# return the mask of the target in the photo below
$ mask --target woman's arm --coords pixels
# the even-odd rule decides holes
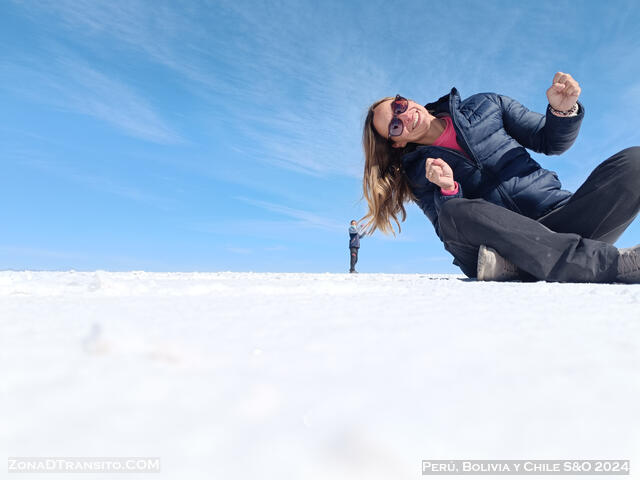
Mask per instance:
[[[584,107],[577,100],[581,90],[578,84],[570,75],[558,72],[554,77],[551,87],[547,91],[549,106],[557,110],[563,111],[570,110],[572,106],[578,104],[577,114],[573,116],[556,115],[548,107],[545,115],[531,111],[512,98],[502,95],[496,95],[496,100],[501,107],[504,127],[508,134],[525,147],[539,153],[550,155],[558,155],[568,150],[577,138],[582,120],[584,116]]]
[[[432,223],[437,234],[440,239],[438,218],[442,206],[447,200],[463,197],[462,186],[453,180],[453,173],[449,165],[441,159],[426,158],[419,147],[413,154],[410,161],[405,162],[405,169],[411,189],[416,199],[417,204]],[[443,191],[441,185],[449,187],[452,183],[454,191]]]

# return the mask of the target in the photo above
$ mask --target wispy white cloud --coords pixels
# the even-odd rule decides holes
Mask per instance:
[[[67,177],[88,187],[114,195],[155,207],[162,210],[174,210],[174,203],[168,198],[148,193],[138,188],[117,183],[113,180],[102,176],[74,173]]]
[[[193,221],[186,223],[185,227],[194,231],[214,235],[218,237],[226,235],[231,235],[235,237],[239,235],[248,238],[256,237],[273,239],[275,241],[291,235],[294,231],[299,230],[299,222],[295,222],[290,220],[273,220],[237,218],[233,219]]]
[[[273,245],[275,246],[264,247],[264,250],[267,251],[283,251],[287,250],[287,247],[283,245]]]
[[[300,235],[308,229],[319,230],[342,237],[347,234],[350,218],[337,220],[310,211],[279,204],[241,196],[236,196],[232,199],[257,207],[255,218],[246,218],[250,216],[245,214],[242,218],[236,218],[213,221],[189,222],[186,227],[193,230],[218,235],[230,234],[251,237],[260,237],[273,239],[277,241]],[[376,241],[399,243],[411,243],[420,241],[415,235],[407,234],[403,228],[403,232],[394,237],[390,235],[375,234]],[[282,218],[270,219],[263,218],[263,211],[268,211]],[[281,245],[269,249],[274,250],[286,249]]]
[[[67,59],[62,64],[71,82],[62,91],[65,106],[80,113],[92,116],[113,125],[132,136],[158,143],[178,143],[183,141],[179,134],[170,129],[148,102],[126,85],[86,65]]]
[[[84,39],[82,46],[105,58],[104,43],[115,49],[132,51],[171,70],[190,92],[203,98],[213,108],[225,110],[236,144],[251,159],[309,175],[336,174],[358,176],[361,172],[360,126],[364,107],[372,98],[365,91],[373,91],[387,76],[382,66],[374,66],[363,57],[355,60],[350,56],[353,38],[319,49],[314,47],[318,37],[323,35],[324,26],[313,24],[313,10],[308,6],[252,4],[251,8],[222,0],[214,5],[194,3],[187,7],[169,2],[107,2],[59,0],[20,5],[35,19],[52,18],[56,27],[66,29],[69,38],[76,43]],[[121,115],[110,106],[113,102],[80,101],[70,95],[73,104],[134,134],[157,139],[171,137],[158,118],[151,122],[128,122],[129,115]],[[122,91],[125,85],[111,85],[95,68],[85,71],[77,64],[73,70],[91,79],[99,93],[111,90]],[[145,119],[144,109],[135,110],[134,118]],[[357,68],[344,69],[339,67],[341,62],[349,62]],[[300,23],[300,15],[308,17],[309,23]],[[140,127],[146,124],[156,126],[145,130]],[[276,14],[273,22],[265,22]]]
[[[234,247],[226,247],[225,250],[231,253],[243,255],[248,255],[253,254],[254,250],[250,248]]]
[[[123,82],[91,66],[69,52],[59,48],[52,50],[46,64],[35,58],[25,58],[13,63],[4,62],[2,70],[4,88],[14,91],[37,102],[46,104],[58,109],[96,118],[113,126],[127,135],[157,143],[165,144],[180,143],[184,140],[162,120],[161,116],[144,97]]]
[[[269,202],[238,196],[233,199],[235,199],[271,212],[276,213],[294,219],[299,225],[314,228],[331,231],[339,231],[345,229],[343,222],[339,222],[329,218],[307,211]]]
[[[9,158],[11,160],[25,166],[45,172],[49,175],[79,184],[86,188],[91,189],[120,197],[157,208],[161,210],[170,211],[175,209],[175,203],[172,199],[147,192],[135,186],[125,184],[123,181],[113,179],[103,175],[78,171],[76,167],[57,161],[53,161],[40,151],[33,150],[26,152],[17,152]]]

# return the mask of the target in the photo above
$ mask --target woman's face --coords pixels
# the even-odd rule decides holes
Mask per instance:
[[[408,106],[406,111],[396,116],[403,124],[403,129],[401,135],[389,137],[393,143],[393,147],[398,148],[402,148],[408,143],[422,143],[429,138],[428,133],[432,126],[432,121],[437,119],[422,106],[410,100],[408,100]],[[388,138],[389,132],[389,124],[393,118],[393,113],[391,107],[392,100],[386,100],[377,106],[374,110],[373,124],[376,131],[384,138]]]

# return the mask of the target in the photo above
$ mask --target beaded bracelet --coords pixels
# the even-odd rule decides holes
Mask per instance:
[[[566,111],[561,111],[554,109],[549,103],[549,108],[553,114],[557,114],[563,116],[575,116],[573,115],[577,113],[578,108],[578,104],[576,102],[571,108]]]

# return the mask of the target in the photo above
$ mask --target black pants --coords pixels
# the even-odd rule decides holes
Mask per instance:
[[[439,228],[445,247],[455,258],[454,263],[469,277],[476,277],[478,249],[482,244],[493,248],[501,255],[515,264],[533,280],[568,282],[615,282],[619,252],[613,245],[640,211],[640,147],[632,147],[621,151],[599,165],[566,204],[535,220],[480,199],[453,199],[445,201],[439,216]]]
[[[359,248],[357,247],[350,247],[350,271],[351,271],[355,270],[355,266],[358,260],[358,252]]]

